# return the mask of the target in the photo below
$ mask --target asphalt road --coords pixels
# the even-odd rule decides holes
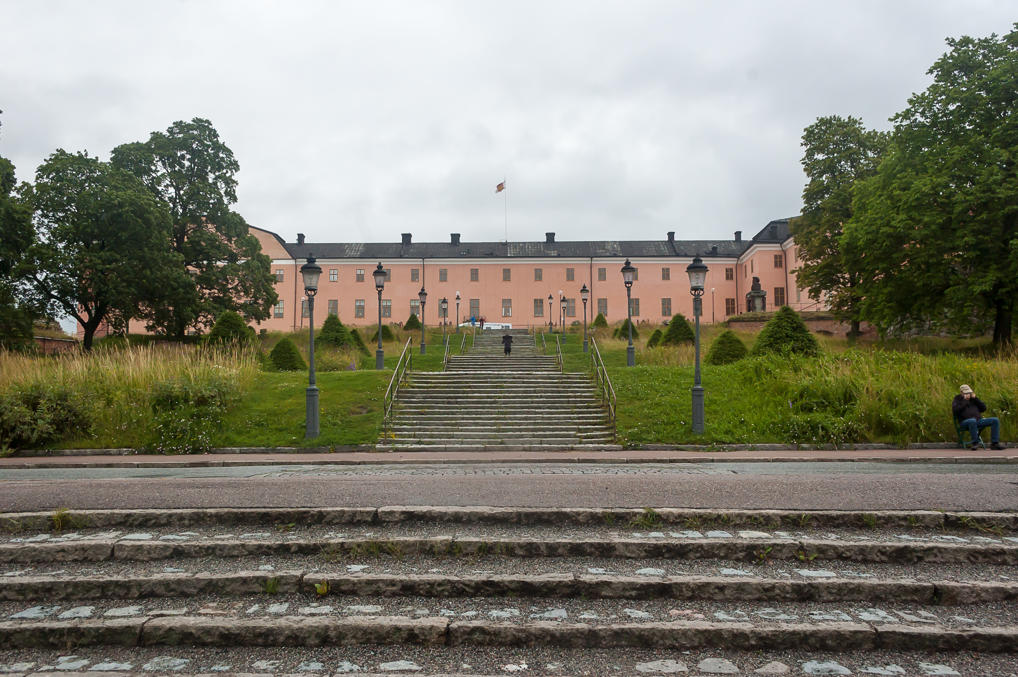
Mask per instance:
[[[1015,465],[840,463],[823,463],[674,464],[464,465],[392,466],[252,466],[236,468],[125,468],[5,470],[0,475],[0,512],[71,509],[224,507],[337,507],[399,505],[456,505],[559,507],[661,507],[828,509],[930,509],[1018,511],[1018,469]]]

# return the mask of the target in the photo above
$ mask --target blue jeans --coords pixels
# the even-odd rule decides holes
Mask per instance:
[[[991,427],[991,444],[995,444],[999,443],[999,420],[995,417],[989,417],[980,419],[970,418],[960,421],[960,426],[969,430],[971,437],[971,444],[975,445],[980,443],[979,430],[986,427]]]

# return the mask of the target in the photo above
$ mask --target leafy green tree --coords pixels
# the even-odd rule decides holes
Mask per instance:
[[[752,350],[752,354],[777,353],[792,353],[813,356],[819,354],[820,348],[816,338],[812,335],[799,315],[788,306],[782,306],[767,323],[759,334]]]
[[[281,371],[298,371],[306,369],[307,366],[296,346],[290,338],[284,337],[273,348],[269,355],[269,360],[273,367]]]
[[[326,345],[330,345],[339,348],[344,347],[353,343],[350,331],[346,328],[335,314],[329,314],[323,324],[317,339],[316,340]]]
[[[381,333],[383,341],[393,341],[395,337],[389,325],[382,325],[381,329]],[[377,342],[378,338],[378,331],[377,327],[369,340],[373,342]]]
[[[405,323],[403,327],[404,330],[421,330],[421,325],[420,321],[415,313],[411,313],[408,319]]]
[[[694,343],[695,337],[693,330],[683,315],[679,314],[675,314],[670,321],[666,331],[661,341],[662,345],[678,345],[682,343]]]
[[[14,164],[0,155],[0,348],[7,349],[21,348],[29,345],[32,339],[32,328],[35,310],[25,302],[24,288],[22,283],[25,272],[21,267],[24,256],[34,237],[30,208],[15,196],[14,189],[16,181]]]
[[[224,310],[235,310],[247,321],[268,319],[272,305],[277,301],[269,258],[263,254],[256,238],[251,235],[244,219],[230,208],[236,201],[236,175],[239,166],[232,152],[220,139],[210,120],[195,118],[189,122],[177,121],[164,132],[153,132],[148,141],[124,144],[113,150],[110,162],[140,178],[153,194],[167,206],[172,222],[171,246],[181,257],[181,269],[188,273],[185,283],[173,287],[169,303],[143,308],[150,327],[181,339],[189,328],[202,329]]]
[[[745,345],[739,337],[731,330],[727,329],[717,336],[712,343],[705,358],[705,364],[718,365],[728,364],[739,360],[746,356],[748,351]]]
[[[598,313],[594,319],[591,326],[596,329],[601,328],[607,328],[608,324],[604,314]]]
[[[845,249],[853,251],[862,274],[859,288],[864,316],[883,331],[911,328],[948,327],[972,333],[992,328],[994,345],[1011,344],[1018,285],[1018,105],[1015,84],[1018,80],[1018,26],[1002,37],[947,39],[949,49],[928,71],[934,81],[926,90],[909,98],[909,107],[894,117],[893,141],[876,175],[859,184],[853,200],[854,213],[842,239]]]
[[[659,328],[654,330],[654,331],[649,338],[646,345],[647,348],[653,348],[658,346],[661,342],[663,335],[664,335],[660,328]]]
[[[858,336],[860,321],[860,298],[858,290],[861,275],[857,259],[845,255],[839,242],[845,226],[852,217],[852,187],[858,181],[874,174],[887,144],[887,133],[864,129],[861,120],[853,117],[828,116],[819,118],[804,130],[801,146],[805,149],[802,165],[808,181],[803,192],[803,215],[792,221],[791,227],[802,263],[796,272],[798,285],[807,287],[810,297],[818,302],[822,297],[839,318],[851,324],[850,337]]]
[[[76,319],[83,328],[83,347],[90,350],[95,332],[104,321],[126,321],[137,315],[140,306],[158,306],[166,289],[173,287],[181,272],[180,260],[169,248],[169,221],[167,212],[135,177],[83,152],[72,154],[58,149],[37,169],[35,186],[28,191],[34,211],[38,241],[29,248],[27,258],[33,290],[52,313],[59,310]]]
[[[206,338],[207,343],[246,343],[253,342],[256,336],[254,329],[247,325],[239,314],[233,311],[224,311],[218,318]]]
[[[355,327],[350,330],[350,336],[353,344],[357,349],[357,350],[365,355],[371,355],[365,344],[363,338],[360,333]]]

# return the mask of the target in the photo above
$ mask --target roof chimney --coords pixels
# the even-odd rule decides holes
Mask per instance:
[[[669,231],[667,234],[667,240],[670,242],[674,242],[675,231]]]
[[[555,233],[553,232],[546,232],[546,243],[554,243],[555,241]]]
[[[402,245],[406,246],[411,244],[412,234],[410,233],[403,233],[402,236]]]
[[[451,244],[456,246],[460,245],[460,234],[458,233],[451,233],[450,238],[451,236]]]
[[[718,246],[716,245],[712,245],[711,250],[711,255],[713,256],[717,256],[718,254]]]
[[[301,233],[297,233],[297,244],[302,246],[305,242],[305,234]]]
[[[735,231],[734,238],[736,243],[737,242],[741,242],[742,240],[742,231]]]

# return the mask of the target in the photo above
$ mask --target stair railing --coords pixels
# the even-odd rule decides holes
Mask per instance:
[[[591,365],[595,374],[602,400],[608,411],[609,417],[609,421],[612,427],[613,439],[616,434],[616,418],[617,398],[594,338],[590,336],[590,345],[594,349],[590,351],[591,361]]]
[[[412,361],[413,351],[410,349],[414,338],[410,337],[407,341],[400,357],[398,360],[388,387],[383,399],[384,411],[382,432],[384,438],[390,424],[392,416],[392,409],[400,386],[407,377],[407,373],[412,367]]]
[[[467,336],[467,332],[465,330],[462,334],[461,344],[459,350],[460,355],[464,352],[464,348]]]
[[[545,334],[542,330],[541,334],[542,344],[542,350],[546,355],[547,349],[547,345],[545,335]]]
[[[556,335],[557,360],[560,372],[564,372],[564,365],[563,356],[561,348],[561,344],[559,335]]]
[[[446,341],[445,346],[445,350],[443,360],[443,371],[447,370],[447,367],[450,355],[450,349],[451,341]]]

